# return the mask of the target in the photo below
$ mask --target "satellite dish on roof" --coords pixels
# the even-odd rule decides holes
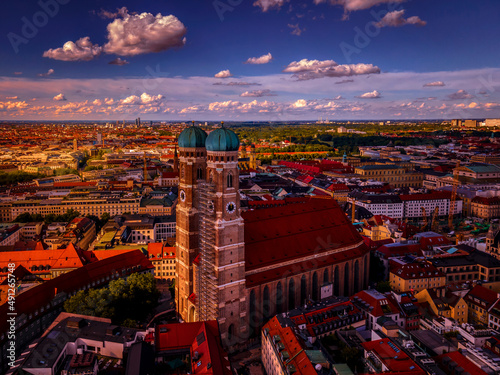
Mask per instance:
[[[321,364],[317,364],[315,367],[316,372],[317,371],[321,371],[322,369],[322,365]]]

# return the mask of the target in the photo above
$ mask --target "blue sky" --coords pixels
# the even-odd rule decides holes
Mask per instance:
[[[492,0],[433,1],[429,0],[218,0],[214,1],[168,0],[150,2],[89,0],[14,1],[5,6],[0,25],[2,59],[0,59],[0,119],[113,120],[129,119],[137,117],[154,120],[289,120],[326,118],[335,119],[378,119],[479,118],[500,117],[500,76],[498,39],[500,2]],[[251,58],[260,63],[244,63]]]

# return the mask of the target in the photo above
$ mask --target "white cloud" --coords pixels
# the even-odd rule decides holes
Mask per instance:
[[[250,58],[245,61],[245,64],[266,64],[273,60],[271,53],[268,53],[268,54],[260,56],[261,57],[254,57]]]
[[[42,73],[38,74],[38,76],[43,77],[49,76],[53,74],[54,73],[54,69],[49,69],[46,73]]]
[[[18,98],[18,96],[10,96],[9,98],[9,96],[5,98],[8,100],[17,100]]]
[[[24,73],[22,72],[14,72],[14,75],[21,75]]]
[[[386,27],[398,27],[408,25],[424,26],[428,23],[422,20],[417,16],[413,16],[406,19],[404,18],[405,10],[396,10],[388,13],[378,22],[374,24],[379,28]]]
[[[241,94],[240,96],[243,97],[257,97],[272,96],[276,96],[276,94],[272,93],[271,90],[267,89],[263,89],[265,90],[259,90],[247,91]]]
[[[64,44],[63,47],[55,49],[49,49],[43,53],[43,57],[64,61],[88,61],[100,55],[102,51],[102,47],[92,44],[89,37],[83,37],[75,42],[69,41]]]
[[[63,94],[61,93],[59,94],[55,96],[54,96],[53,100],[58,101],[65,101],[67,100]]]
[[[375,90],[371,92],[367,92],[361,95],[357,96],[357,98],[366,99],[376,99],[381,98],[381,94],[376,90]]]
[[[451,100],[459,100],[470,99],[474,97],[474,96],[470,94],[466,91],[462,89],[454,93],[448,95],[448,98]]]
[[[0,102],[0,111],[16,111],[23,110],[29,106],[25,101],[18,101],[16,102],[8,101],[6,102]]]
[[[164,98],[162,95],[150,95],[146,93],[142,93],[140,97],[135,95],[130,96],[126,98],[121,101],[121,104],[130,105],[137,105],[152,104],[156,104]]]
[[[287,0],[256,0],[252,5],[260,7],[263,12],[267,12],[269,10],[274,8],[278,9],[282,7],[286,1]]]
[[[345,12],[364,10],[381,4],[394,3],[401,3],[406,0],[328,0],[314,0],[315,4],[325,3],[328,1],[330,4],[343,6]]]
[[[327,77],[344,77],[357,75],[374,74],[380,73],[380,68],[371,64],[352,64],[340,65],[332,60],[323,60],[325,61],[303,59],[299,61],[295,61],[289,64],[282,72],[295,73],[294,77],[300,80],[306,80]]]
[[[307,107],[307,101],[303,99],[299,99],[289,106],[292,108],[302,108]]]
[[[445,86],[444,82],[442,81],[436,81],[432,82],[426,83],[422,86],[425,87],[441,87]]]
[[[124,65],[128,64],[130,63],[126,60],[119,57],[109,62],[108,64],[113,65],[123,66]]]
[[[237,101],[236,101],[228,100],[230,101],[218,102],[214,102],[209,104],[208,106],[208,110],[211,111],[224,111],[230,109],[234,109],[241,105],[241,103]]]
[[[172,15],[164,16],[159,13],[155,16],[150,13],[130,14],[125,10],[121,18],[117,18],[107,26],[108,36],[107,34],[108,42],[104,46],[104,52],[111,54],[115,54],[121,56],[130,56],[161,51],[176,47],[182,47],[185,43],[185,35],[187,30],[183,23],[176,17]]]
[[[231,77],[233,76],[229,70],[223,70],[214,75],[214,77],[219,78],[226,78]]]

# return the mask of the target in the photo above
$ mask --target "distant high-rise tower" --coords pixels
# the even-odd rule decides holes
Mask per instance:
[[[73,146],[74,152],[77,152],[78,150],[78,140],[75,138],[73,141]]]
[[[103,139],[102,134],[103,133],[97,133],[97,145],[101,144]]]

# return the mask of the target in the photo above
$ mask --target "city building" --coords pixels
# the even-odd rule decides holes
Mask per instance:
[[[471,201],[471,216],[479,218],[488,220],[500,217],[500,197],[487,197],[475,196]]]
[[[155,268],[155,274],[154,272],[156,278],[165,280],[168,282],[175,280],[175,272],[176,266],[175,261],[176,257],[175,253],[176,251],[176,247],[169,247],[165,246],[161,243],[148,243],[147,252],[148,250],[149,259]]]
[[[392,341],[388,338],[366,342],[361,344],[364,349],[364,356],[367,365],[371,373],[386,373],[395,375],[399,373],[403,374],[422,375],[428,374],[420,368],[407,354]]]
[[[452,247],[459,251],[454,251],[450,254],[437,256],[427,260],[432,263],[435,267],[446,275],[446,280],[448,284],[453,283],[477,281],[492,282],[500,281],[500,261],[488,253],[477,250],[466,245],[460,245]]]
[[[295,374],[299,375],[317,374],[321,374],[323,369],[329,370],[332,366],[321,351],[307,348],[301,340],[296,334],[293,328],[288,326],[280,320],[279,316],[275,316],[263,326],[261,336],[261,361],[268,375],[274,375]]]
[[[416,293],[422,290],[430,288],[438,288],[446,284],[446,278],[444,274],[431,264],[424,262],[415,262],[411,263],[408,263],[392,269],[389,274],[389,279],[392,290],[393,290],[399,293],[410,291]]]
[[[468,319],[468,306],[460,293],[454,293],[448,288],[444,287],[424,289],[414,294],[419,303],[427,303],[433,314],[438,317],[449,318],[453,319],[459,323],[466,323]]]
[[[498,293],[490,289],[486,288],[481,285],[476,285],[467,293],[464,299],[468,306],[469,320],[470,324],[471,323],[482,325],[485,327],[488,327],[489,320],[488,311],[499,301]]]
[[[419,172],[409,170],[401,166],[394,164],[381,164],[379,165],[368,165],[360,166],[355,168],[355,173],[359,175],[360,177],[388,183],[395,188],[404,187],[422,187],[423,181],[423,174]]]
[[[183,373],[197,375],[230,375],[233,373],[226,353],[222,346],[218,325],[217,321],[201,321],[197,322],[170,324],[160,324],[155,327],[154,347],[155,349],[155,363],[158,365],[170,363],[169,361],[181,358],[185,359],[186,369],[178,369],[179,373]]]
[[[113,325],[110,319],[67,313],[62,312],[45,332],[41,339],[37,341],[35,345],[31,346],[18,368],[24,373],[36,375],[40,374],[55,375],[62,373],[67,374],[97,374],[98,368],[97,355],[124,360],[128,350],[134,343],[143,341],[147,333],[141,330]]]
[[[331,284],[330,295],[349,295],[367,285],[368,266],[368,250],[359,234],[333,199],[306,198],[302,200],[288,201],[279,205],[240,212],[238,156],[239,141],[234,132],[223,127],[212,131],[208,136],[201,128],[193,126],[184,130],[179,137],[179,202],[176,207],[177,229],[177,248],[176,303],[179,314],[184,321],[218,320],[222,341],[228,348],[246,342],[249,337],[256,335],[263,322],[263,306],[269,306],[269,316],[295,308],[309,298],[320,299],[320,276],[324,284]],[[332,232],[339,234],[334,239]]]

